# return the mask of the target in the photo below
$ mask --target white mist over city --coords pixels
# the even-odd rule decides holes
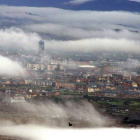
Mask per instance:
[[[79,139],[84,140],[96,139],[100,140],[137,139],[139,138],[140,116],[140,0],[118,0],[114,1],[108,0],[40,0],[26,0],[22,1],[8,0],[0,0],[0,140],[54,140],[58,139],[65,140],[75,140]]]

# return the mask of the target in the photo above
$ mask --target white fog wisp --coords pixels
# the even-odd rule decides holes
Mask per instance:
[[[27,103],[27,102],[19,106],[18,106],[15,104],[13,104],[9,105],[7,109],[4,110],[12,114],[10,118],[3,119],[0,121],[0,125],[6,124],[5,123],[5,121],[10,121],[14,123],[15,124],[31,124],[44,125],[50,127],[68,128],[68,122],[69,122],[73,123],[73,127],[76,128],[99,128],[103,127],[114,126],[115,122],[115,121],[111,119],[108,115],[104,114],[104,115],[100,112],[91,104],[86,101],[75,102],[73,101],[67,101],[63,104],[59,103],[59,104],[49,101],[40,104],[38,100],[36,103]],[[17,110],[21,111],[20,112],[19,111],[17,115]],[[13,114],[15,114],[15,116],[12,115]],[[21,118],[18,117],[21,116]]]
[[[10,77],[15,76],[25,76],[26,75],[26,71],[25,70],[20,64],[16,62],[11,60],[11,59],[1,56],[0,57],[0,75],[5,76],[12,76]]]
[[[38,43],[41,39],[38,34],[31,32],[25,32],[21,29],[20,28],[10,27],[12,28],[0,29],[0,47],[4,47],[10,49],[24,49],[30,51],[30,50],[35,51],[38,49]]]
[[[86,39],[76,40],[64,41],[52,40],[45,42],[49,45],[47,46],[51,46],[51,49],[63,50],[68,51],[78,51],[82,50],[87,51],[108,51],[108,52],[112,51],[117,52],[117,51],[126,52],[140,52],[140,42],[138,41],[129,40],[125,39],[116,39],[102,38],[104,39],[96,38],[92,38],[90,39]]]
[[[77,5],[87,3],[92,1],[94,0],[70,0],[69,2],[65,2],[64,4],[68,4]]]

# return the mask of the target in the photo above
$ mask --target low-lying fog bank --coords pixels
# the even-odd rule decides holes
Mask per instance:
[[[62,129],[54,128],[54,129],[46,127],[31,125],[16,125],[14,126],[9,126],[1,127],[0,130],[0,135],[6,135],[14,137],[17,137],[28,140],[54,140],[58,139],[65,140],[78,140],[76,139],[85,140],[91,140],[96,139],[101,140],[105,139],[110,140],[114,139],[115,140],[121,139],[125,139],[129,140],[134,139],[136,140],[139,139],[139,134],[140,130],[138,129],[123,129],[113,128],[95,129]]]

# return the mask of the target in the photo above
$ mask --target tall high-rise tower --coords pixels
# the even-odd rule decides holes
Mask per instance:
[[[44,45],[44,41],[42,40],[40,41],[39,42],[38,54],[40,55],[44,54],[44,49],[45,51]]]

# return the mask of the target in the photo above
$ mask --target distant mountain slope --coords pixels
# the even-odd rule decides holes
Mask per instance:
[[[68,0],[0,0],[0,4],[6,5],[17,6],[23,6],[40,7],[54,7],[66,9],[79,10],[89,10],[106,11],[116,11],[116,10],[136,12],[140,12],[140,2],[136,2],[127,0],[97,0],[78,5],[66,4],[63,3],[68,2]]]

